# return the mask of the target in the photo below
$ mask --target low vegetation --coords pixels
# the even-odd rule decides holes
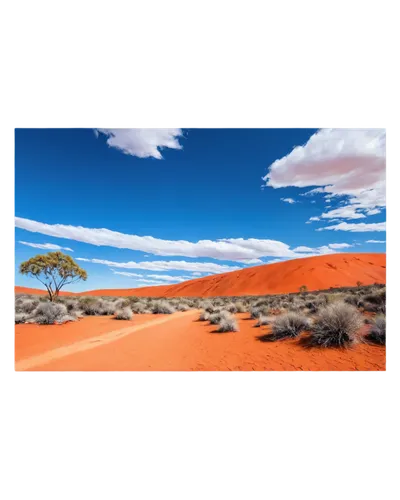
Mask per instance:
[[[383,316],[377,316],[373,322],[371,328],[369,332],[366,336],[366,339],[371,342],[380,345],[386,345],[386,318]]]
[[[384,285],[376,285],[349,287],[309,292],[303,288],[301,292],[286,294],[263,296],[219,297],[206,298],[192,297],[179,298],[130,297],[59,296],[51,301],[45,296],[16,295],[15,304],[15,323],[60,324],[87,316],[108,316],[123,320],[129,320],[136,314],[173,314],[195,309],[200,311],[199,320],[216,326],[216,332],[234,332],[239,330],[238,317],[251,319],[254,326],[267,330],[268,341],[300,337],[306,339],[309,345],[324,347],[342,347],[349,346],[357,340],[357,336],[364,334],[367,341],[380,345],[385,345],[386,340],[386,290]],[[361,334],[360,327],[364,325]]]
[[[309,329],[310,325],[308,318],[306,316],[293,312],[289,312],[277,317],[272,326],[272,334],[276,339],[280,339],[290,337],[294,338],[298,336],[301,332]]]
[[[343,302],[335,302],[320,310],[312,328],[310,343],[312,345],[327,347],[342,347],[350,345],[356,340],[356,335],[363,323],[362,316],[354,306]]]
[[[128,307],[126,307],[122,309],[118,309],[115,314],[115,319],[120,320],[131,320],[133,316],[132,310]]]

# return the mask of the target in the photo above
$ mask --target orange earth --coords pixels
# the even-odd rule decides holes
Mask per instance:
[[[272,264],[251,267],[238,271],[214,275],[196,279],[173,285],[164,285],[131,289],[107,289],[82,292],[73,295],[145,296],[164,297],[205,297],[274,294],[294,292],[298,292],[300,286],[305,285],[310,290],[327,289],[331,287],[356,286],[358,281],[365,285],[386,282],[386,253],[339,253],[298,259]],[[15,287],[15,293],[46,293],[41,290]]]
[[[255,320],[248,319],[248,314],[238,314],[240,332],[215,333],[215,326],[197,320],[199,311],[190,311],[170,315],[135,315],[132,321],[117,321],[109,317],[86,317],[77,322],[58,326],[16,325],[15,368],[19,371],[186,371],[219,371],[242,370],[248,371],[295,370],[313,371],[354,370],[368,371],[385,370],[385,347],[359,343],[348,349],[304,348],[297,339],[272,342],[261,341],[258,337],[268,335],[270,327],[255,328]]]

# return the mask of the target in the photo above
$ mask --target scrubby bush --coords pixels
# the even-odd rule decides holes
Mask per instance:
[[[354,294],[349,294],[344,297],[344,302],[348,304],[352,305],[359,308],[362,302],[359,296],[358,296]]]
[[[210,313],[206,311],[202,311],[200,314],[199,321],[208,321],[210,317]]]
[[[359,329],[362,325],[362,317],[355,307],[343,302],[335,302],[320,310],[311,330],[311,344],[326,347],[336,347],[347,346],[354,342],[356,334]]]
[[[120,320],[131,320],[133,316],[132,310],[128,307],[126,307],[122,309],[118,309],[115,314],[115,319]]]
[[[149,309],[147,309],[146,304],[142,302],[137,302],[132,304],[131,305],[131,309],[133,313],[137,314],[141,314],[150,313]]]
[[[269,314],[269,309],[267,306],[263,305],[264,306],[255,306],[250,308],[250,315],[252,319],[258,319],[261,315],[266,316]]]
[[[175,311],[174,307],[167,302],[166,300],[161,300],[163,301],[158,301],[153,304],[152,303],[151,309],[153,314],[173,314]]]
[[[184,303],[178,303],[177,307],[175,308],[179,311],[183,311],[182,312],[190,310],[190,308],[188,304]]]
[[[20,312],[28,314],[32,313],[36,308],[38,306],[39,302],[38,300],[22,299],[16,303],[16,309]]]
[[[71,315],[69,315],[66,307],[64,304],[52,302],[44,302],[39,304],[35,310],[30,318],[26,322],[51,325],[57,323],[62,323],[70,320]]]
[[[101,315],[102,309],[100,300],[90,297],[91,298],[86,298],[80,302],[80,307],[86,315]]]
[[[262,316],[259,316],[257,323],[256,322],[255,327],[260,327],[265,325],[269,325],[271,323],[271,319],[269,317],[260,315]]]
[[[235,304],[232,302],[228,302],[224,307],[225,310],[231,313],[235,313],[237,312],[237,308]]]
[[[56,324],[63,324],[69,322],[74,322],[78,319],[76,315],[71,314],[67,314],[56,320]]]
[[[300,314],[293,312],[289,312],[277,317],[273,324],[272,329],[272,334],[276,339],[290,337],[295,337],[299,335],[302,331],[309,329],[310,325],[308,318]]]
[[[235,332],[239,331],[239,328],[236,319],[232,316],[231,315],[228,317],[224,317],[220,320],[218,329],[216,330],[220,333],[227,332]]]
[[[236,312],[239,313],[243,313],[247,311],[245,304],[241,301],[235,303],[236,308]]]
[[[377,316],[374,321],[370,330],[366,337],[370,341],[379,345],[385,345],[386,341],[386,318],[383,316]]]
[[[205,310],[207,312],[212,313],[214,308],[214,306],[212,302],[208,300],[207,300],[202,303],[201,308]],[[215,305],[217,305],[217,301],[215,301]]]
[[[211,314],[209,318],[210,324],[215,324],[213,325],[219,324],[222,319],[228,319],[232,317],[230,313],[227,311],[223,310],[219,312]]]
[[[122,309],[126,307],[131,307],[131,304],[129,299],[125,299],[119,298],[121,299],[118,299],[113,302],[114,310]]]
[[[69,313],[74,312],[80,309],[80,305],[78,300],[74,299],[67,299],[62,301],[67,308],[67,310]]]
[[[29,315],[25,313],[15,313],[15,324],[21,324],[26,322],[26,321],[29,317]]]

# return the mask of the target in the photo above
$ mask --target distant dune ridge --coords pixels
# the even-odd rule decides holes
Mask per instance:
[[[192,280],[177,284],[127,289],[104,289],[78,293],[62,292],[61,295],[147,296],[160,297],[198,296],[203,297],[278,294],[283,293],[298,292],[300,287],[305,285],[309,291],[347,286],[356,286],[358,281],[365,285],[386,282],[386,253],[339,253],[298,259],[272,264],[251,267],[237,271],[209,276]],[[15,293],[38,294],[47,294],[45,290],[15,286]]]

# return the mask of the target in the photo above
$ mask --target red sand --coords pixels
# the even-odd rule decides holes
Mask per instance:
[[[327,289],[331,287],[356,286],[358,281],[365,285],[386,282],[386,254],[370,253],[341,253],[298,259],[273,264],[251,267],[239,271],[209,276],[173,285],[165,285],[132,289],[107,289],[84,292],[75,295],[146,296],[164,297],[195,296],[207,297],[216,296],[229,296],[274,294],[294,292],[298,292],[300,286],[305,285],[310,290]],[[31,289],[24,288],[29,291],[21,292],[21,287],[15,287],[16,293],[45,293]]]
[[[116,337],[111,341],[103,344],[99,335],[93,345],[80,352],[74,352],[74,343],[68,355],[52,360],[51,350],[59,343],[53,341],[53,332],[62,327],[49,327],[52,331],[47,333],[48,343],[42,337],[40,349],[48,352],[45,363],[32,365],[30,370],[41,371],[142,371],[151,370],[155,371],[264,370],[310,370],[314,371],[329,370],[385,370],[385,347],[359,344],[349,349],[307,349],[301,346],[297,340],[284,340],[270,343],[260,342],[256,337],[270,332],[269,327],[254,328],[255,321],[246,319],[249,314],[239,314],[240,331],[222,334],[212,333],[216,327],[207,323],[195,321],[198,313],[190,311],[186,313],[179,313],[170,316],[170,320],[162,324],[151,325],[139,331],[134,331],[120,338]],[[86,336],[101,333],[97,325],[105,318],[84,318],[78,324],[71,323],[64,326],[65,334],[60,344],[67,339],[73,343],[77,324]],[[25,345],[29,335],[22,330],[25,325],[16,325],[17,336],[21,335],[16,354],[17,359],[28,357],[38,351]],[[102,331],[106,331],[112,320],[107,317],[107,324]],[[68,331],[75,331],[68,337]],[[136,314],[134,322],[140,318]]]

